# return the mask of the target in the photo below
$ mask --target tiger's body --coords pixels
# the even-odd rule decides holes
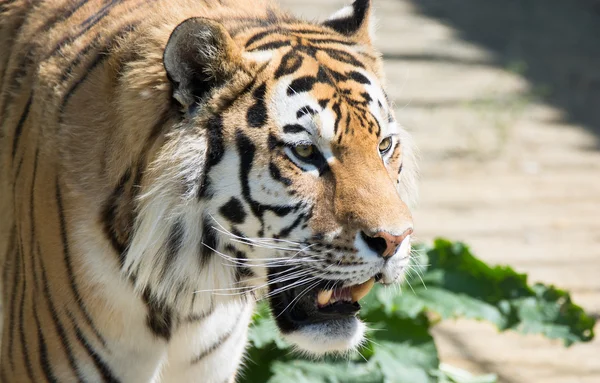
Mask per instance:
[[[3,267],[2,301],[4,314],[0,366],[1,382],[233,382],[240,364],[255,299],[269,291],[273,311],[284,313],[289,305],[272,286],[289,281],[293,286],[314,287],[322,281],[351,286],[380,274],[389,283],[400,276],[406,257],[378,258],[357,242],[344,225],[368,234],[372,227],[398,237],[410,229],[410,217],[399,196],[413,193],[412,160],[409,143],[400,150],[400,139],[376,161],[362,158],[360,144],[389,131],[400,138],[385,96],[379,87],[380,63],[364,25],[369,1],[356,1],[353,16],[346,12],[326,25],[304,23],[287,15],[269,1],[223,0],[56,0],[9,0],[0,5],[0,251]],[[331,331],[332,346],[323,346],[323,352],[354,347],[363,335],[353,318],[336,322],[343,335]],[[324,156],[318,160],[298,160],[297,147],[286,139],[305,132],[320,139],[313,146]],[[303,349],[317,327],[304,327],[291,320],[277,323]],[[319,93],[310,101],[303,92]],[[364,190],[361,197],[351,191],[358,187]],[[302,269],[313,261],[312,272]],[[350,155],[342,147],[356,148]],[[384,180],[376,189],[368,185]]]

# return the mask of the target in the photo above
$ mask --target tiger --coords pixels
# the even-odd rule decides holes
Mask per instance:
[[[235,382],[245,361],[248,331],[257,302],[265,301],[283,338],[300,351],[315,356],[353,351],[363,343],[367,326],[359,319],[360,301],[376,283],[387,285],[401,282],[410,261],[413,221],[411,211],[417,192],[417,154],[410,135],[396,120],[391,100],[385,91],[382,54],[375,48],[373,6],[370,0],[357,0],[322,21],[305,21],[288,13],[272,0],[7,0],[0,4],[0,241],[3,319],[0,364],[0,382]]]

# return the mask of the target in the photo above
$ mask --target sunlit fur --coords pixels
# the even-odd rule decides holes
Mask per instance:
[[[383,283],[399,282],[409,262],[410,235],[395,254],[388,262],[369,248],[358,233],[388,232],[398,236],[413,227],[408,206],[416,196],[414,150],[409,136],[397,123],[383,87],[381,56],[372,48],[371,1],[359,0],[323,24],[298,21],[267,0],[129,0],[108,2],[99,0],[12,0],[0,4],[0,252],[3,267],[2,290],[3,325],[0,367],[0,381],[233,382],[245,349],[247,330],[256,299],[266,299],[273,304],[279,293],[296,288],[300,293],[283,311],[290,310],[322,280],[355,286],[379,274]],[[304,351],[316,354],[352,349],[362,341],[365,326],[353,317],[343,321],[317,324],[292,330],[280,328],[288,340]],[[178,65],[203,61],[194,73],[205,82],[186,88],[169,73],[167,48],[176,26],[193,17],[199,32],[189,34],[180,48],[189,55],[169,61],[178,70]],[[294,155],[293,145],[313,144],[324,160],[311,165]],[[380,139],[393,135],[392,151],[379,154]],[[207,42],[194,47],[194,39]]]

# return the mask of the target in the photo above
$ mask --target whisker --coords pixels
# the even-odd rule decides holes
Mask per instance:
[[[279,318],[291,305],[299,299],[311,289],[318,285],[320,281],[318,279],[317,281],[313,283],[307,287],[299,294],[286,306],[282,312],[275,317],[275,319]]]
[[[266,277],[271,277],[279,275],[296,270],[297,270],[301,267],[299,266],[296,266],[289,268],[282,271],[270,274]],[[261,279],[266,278],[261,276],[255,276],[257,277],[250,278],[246,278],[240,281],[233,283],[236,284],[247,283],[247,282],[259,279]]]
[[[261,289],[275,283],[280,283],[292,279],[296,279],[303,276],[310,274],[310,270],[301,272],[294,273],[294,275],[282,277],[266,283],[259,286],[253,287],[247,286],[227,288],[217,289],[199,290],[194,292],[194,294],[204,292],[210,292],[212,293],[220,291],[245,290],[243,293],[221,294],[213,294],[216,295],[241,295]]]
[[[230,232],[211,215],[208,215],[213,219],[220,229],[213,226],[212,228],[224,234],[231,236],[231,237],[252,242],[264,241],[283,242],[298,245],[302,245],[301,243],[297,243],[289,240],[273,238],[256,238],[244,237],[236,235]]]
[[[250,262],[250,258],[248,261],[243,261],[243,262],[238,259],[223,253],[206,244],[203,241],[202,244],[223,258],[237,265],[245,266],[250,267],[285,266],[291,264],[298,264],[310,262],[317,262],[318,260],[303,259],[299,259],[291,260],[287,258],[261,258],[267,260],[265,264],[260,263],[256,264]],[[262,260],[260,259],[251,259],[254,260]],[[273,259],[276,261],[268,261]]]

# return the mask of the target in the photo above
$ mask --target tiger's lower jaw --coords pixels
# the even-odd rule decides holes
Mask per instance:
[[[360,307],[358,301],[367,294],[374,284],[373,278],[363,283],[350,286],[344,286],[338,282],[337,286],[332,286],[332,281],[323,281],[316,286],[308,289],[302,286],[274,294],[270,299],[272,313],[284,338],[297,347],[298,350],[312,355],[321,355],[329,353],[342,353],[356,348],[363,342],[366,325],[357,318]],[[273,289],[282,288],[276,284]]]
[[[338,353],[355,349],[363,343],[366,325],[356,317],[345,318],[307,325],[301,327],[296,330],[289,333],[284,333],[284,338],[302,351],[312,355],[321,355],[331,353]]]

